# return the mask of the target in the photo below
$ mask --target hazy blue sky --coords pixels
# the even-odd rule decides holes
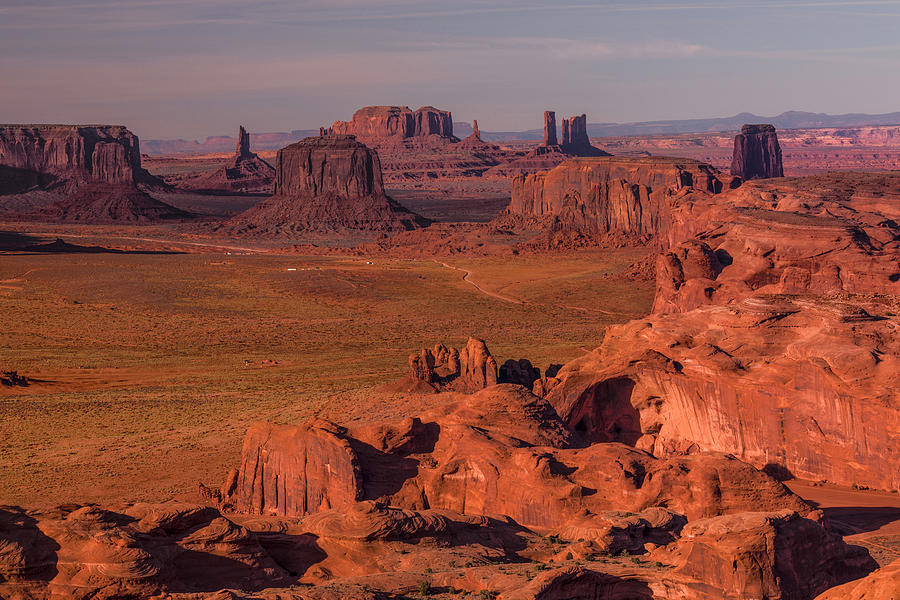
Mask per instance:
[[[357,107],[372,104],[432,105],[452,110],[455,121],[477,118],[483,130],[538,128],[545,108],[568,115],[586,112],[591,123],[724,116],[746,111],[770,115],[793,109],[828,113],[900,111],[900,0],[613,0],[609,1],[453,0],[0,0],[0,122],[109,122],[125,124],[145,138],[233,134],[240,122],[253,131],[279,131],[316,127],[349,117]]]

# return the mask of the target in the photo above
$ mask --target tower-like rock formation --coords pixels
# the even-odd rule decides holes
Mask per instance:
[[[563,137],[562,144],[563,150],[570,154],[579,155],[592,155],[597,149],[592,147],[588,137],[586,125],[586,115],[582,114],[568,118],[563,120]]]
[[[553,111],[544,111],[544,140],[541,146],[554,146],[558,144],[557,139],[557,130],[555,112]]]
[[[745,180],[784,177],[783,169],[782,154],[775,127],[770,124],[751,124],[742,126],[741,133],[735,137],[731,174],[740,177]]]
[[[275,170],[274,195],[230,220],[229,225],[235,230],[245,233],[287,233],[299,231],[363,230],[380,231],[411,229],[427,224],[427,220],[407,210],[386,195],[383,188],[381,166],[377,153],[349,135],[325,135],[307,138],[278,151]]]
[[[479,129],[477,120],[473,120],[473,132],[472,134],[476,139],[481,140],[480,131]]]
[[[238,140],[236,148],[236,154],[238,158],[248,158],[255,156],[250,149],[250,135],[243,126],[240,126]]]
[[[270,164],[251,151],[250,144],[250,135],[243,126],[240,126],[235,153],[225,164],[215,170],[184,181],[178,185],[184,188],[202,192],[259,193],[266,194],[271,193],[274,180],[275,170]]]

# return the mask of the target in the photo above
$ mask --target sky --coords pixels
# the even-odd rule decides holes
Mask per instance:
[[[540,128],[544,109],[564,115],[586,113],[591,123],[730,116],[745,111],[769,117],[790,109],[837,114],[900,112],[900,0],[556,0],[39,0],[0,0],[0,123],[110,123],[126,125],[144,139],[169,138],[202,139],[209,135],[235,135],[239,123],[256,132],[313,129],[350,116],[360,106],[382,104],[435,107],[452,111],[454,121],[478,119],[481,130],[506,131]]]

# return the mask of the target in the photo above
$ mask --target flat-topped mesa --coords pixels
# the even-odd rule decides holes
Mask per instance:
[[[413,112],[409,107],[389,106],[369,106],[357,110],[350,121],[336,121],[330,129],[330,133],[355,135],[360,141],[375,147],[386,144],[402,142],[438,144],[443,144],[459,141],[453,135],[452,116],[449,111],[442,111],[430,106],[421,107]]]
[[[588,154],[594,149],[591,145],[588,137],[586,125],[586,115],[582,114],[568,118],[563,121],[563,138],[562,145],[565,150],[570,153],[582,155]]]
[[[64,185],[68,187],[84,183],[119,184],[133,185],[142,171],[138,137],[123,126],[99,125],[84,126],[72,125],[0,125],[0,166],[29,174],[31,183],[44,188]]]
[[[76,221],[85,223],[138,222],[189,217],[188,213],[153,198],[137,187],[137,183],[161,183],[141,168],[139,139],[124,126],[104,125],[0,125],[0,194],[20,194],[37,198],[40,204],[34,208],[34,214],[42,220]]]
[[[345,229],[376,231],[410,229],[426,225],[428,221],[405,209],[386,195],[383,187],[381,166],[377,153],[350,135],[333,134],[308,138],[279,150],[276,161],[274,195],[229,221],[230,226],[244,232],[331,231]]]
[[[596,157],[598,158],[569,158],[551,170],[516,176],[511,183],[511,201],[505,213],[535,219],[544,226],[551,222],[555,228],[576,230],[593,234],[620,234],[646,240],[664,234],[669,226],[669,203],[671,198],[693,192],[716,195],[728,186],[718,171],[708,164],[692,160],[666,157],[640,158]]]
[[[544,139],[542,145],[546,147],[558,145],[557,136],[557,130],[555,112],[553,111],[544,111]]]
[[[782,154],[775,127],[770,124],[749,124],[743,126],[740,134],[735,137],[733,156],[731,167],[731,174],[745,180],[784,177]]]

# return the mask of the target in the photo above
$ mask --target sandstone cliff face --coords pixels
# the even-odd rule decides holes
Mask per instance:
[[[742,462],[720,456],[655,458],[621,444],[597,444],[584,448],[574,447],[572,434],[546,403],[517,386],[505,384],[488,388],[413,419],[345,429],[316,422],[303,427],[255,425],[245,439],[237,486],[228,502],[247,512],[299,517],[362,499],[383,501],[407,509],[438,508],[473,515],[504,513],[526,526],[564,529],[574,538],[600,538],[609,535],[609,518],[594,520],[589,516],[613,510],[641,511],[654,506],[665,506],[692,519],[746,510],[749,505],[807,511],[808,507],[779,483]]]
[[[77,221],[87,223],[146,222],[164,219],[180,219],[190,217],[188,213],[153,198],[137,187],[137,183],[154,183],[155,179],[141,168],[139,139],[123,126],[7,125],[0,127],[0,194],[14,194],[26,199],[37,197],[44,206],[32,216],[45,220]]]
[[[565,366],[557,376],[559,382],[545,394],[566,421],[592,439],[614,439],[649,449],[657,456],[712,451],[731,453],[760,467],[772,465],[801,477],[890,489],[900,488],[900,457],[890,447],[900,434],[896,389],[900,382],[900,347],[896,310],[900,286],[900,249],[896,205],[882,194],[892,186],[879,184],[882,195],[870,194],[866,177],[832,175],[806,180],[750,183],[718,197],[718,202],[692,194],[670,209],[671,230],[658,263],[655,315],[610,329],[600,349]]]
[[[781,149],[774,125],[744,125],[740,134],[735,137],[731,174],[745,180],[784,177]]]
[[[560,226],[595,233],[620,233],[638,239],[664,237],[669,228],[671,210],[669,205],[688,193],[718,194],[729,185],[720,174],[707,164],[689,160],[665,158],[627,159],[611,158],[572,158],[549,171],[515,177],[511,184],[511,201],[506,213],[527,218],[535,218],[544,225],[554,221]]]
[[[275,172],[274,195],[229,221],[231,227],[241,232],[272,233],[298,231],[330,231],[341,229],[379,231],[409,229],[425,225],[427,221],[404,208],[385,195],[379,158],[377,153],[348,135],[328,135],[319,137],[311,137],[280,150],[277,156]]]
[[[133,184],[140,169],[140,151],[138,138],[123,126],[3,125],[0,129],[0,164],[10,168],[36,173],[42,186],[78,183]]]
[[[457,141],[453,134],[451,113],[431,107],[421,107],[414,111],[407,107],[389,106],[370,106],[357,110],[351,121],[336,121],[330,129],[330,133],[354,135],[363,142],[377,148],[382,145],[406,141],[414,141],[437,144]]]
[[[789,512],[781,513],[751,512],[699,520],[688,524],[682,532],[682,537],[670,551],[676,556],[668,559],[678,564],[676,572],[693,577],[724,593],[724,597],[745,598],[772,598],[806,600],[836,584],[861,577],[875,568],[874,562],[862,548],[845,545],[837,535],[831,534],[814,521]]]

